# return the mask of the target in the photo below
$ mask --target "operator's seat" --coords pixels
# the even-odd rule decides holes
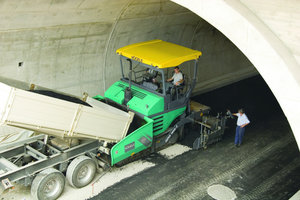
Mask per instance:
[[[181,72],[183,77],[183,81],[179,86],[175,86],[176,98],[178,99],[181,94],[182,94],[184,89],[186,85],[186,79],[185,74]]]
[[[179,86],[173,85],[168,91],[167,89],[167,94],[170,94],[171,95],[171,99],[174,100],[179,99],[182,95],[183,97],[184,91],[186,87],[187,81],[186,83],[186,78],[185,73],[184,75],[181,71],[183,77],[183,81]]]

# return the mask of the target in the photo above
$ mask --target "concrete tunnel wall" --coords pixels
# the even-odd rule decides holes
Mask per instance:
[[[0,53],[1,57],[0,64],[0,70],[1,76],[43,86],[48,88],[60,90],[75,95],[81,96],[83,92],[87,92],[92,96],[96,94],[101,94],[114,82],[120,78],[119,59],[115,52],[117,48],[133,43],[153,39],[161,39],[204,51],[201,59],[198,84],[196,90],[201,92],[234,82],[257,73],[254,67],[240,51],[225,37],[219,31],[190,11],[170,1],[164,0],[155,0],[149,1],[141,0],[95,1],[91,0],[43,1],[29,1],[3,0],[0,5]]]
[[[153,39],[160,39],[200,50],[204,53],[201,59],[196,92],[204,92],[245,78],[254,75],[257,71],[244,55],[221,33],[215,28],[192,12],[185,8],[167,0],[120,0],[116,1],[76,0],[55,1],[39,0],[34,1],[2,0],[0,6],[0,81],[24,89],[31,83],[48,88],[79,96],[86,92],[91,96],[102,93],[114,82],[120,79],[119,59],[115,52],[117,48],[133,43]],[[20,131],[1,126],[0,135],[14,133]],[[190,73],[184,70],[186,74]]]
[[[299,145],[300,137],[300,126],[298,125],[300,109],[299,68],[299,27],[299,16],[297,12],[300,3],[295,0],[266,2],[262,4],[259,0],[252,1],[190,0],[174,0],[174,2],[166,0],[123,0],[113,1],[79,0],[51,1],[41,0],[32,1],[2,0],[0,6],[0,73],[4,80],[9,79],[32,83],[76,95],[81,96],[83,92],[87,92],[92,96],[96,94],[101,94],[114,82],[120,78],[119,59],[115,52],[117,48],[133,43],[153,39],[161,39],[203,51],[198,74],[198,81],[195,91],[199,93],[214,89],[259,73],[263,76],[278,100],[288,119]],[[284,23],[287,16],[291,19],[288,24],[278,24],[279,19]]]

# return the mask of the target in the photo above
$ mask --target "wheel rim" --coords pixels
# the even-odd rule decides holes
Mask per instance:
[[[77,176],[77,180],[80,185],[84,185],[89,182],[92,177],[93,171],[93,166],[92,168],[91,163],[86,163],[85,165],[81,166],[79,170],[78,171]]]
[[[42,192],[44,197],[50,198],[56,195],[60,192],[60,183],[57,179],[54,178],[50,179],[50,180],[46,182],[45,186],[43,188]]]

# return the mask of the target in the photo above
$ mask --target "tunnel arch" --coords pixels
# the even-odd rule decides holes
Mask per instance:
[[[299,148],[300,146],[300,125],[299,121],[300,107],[300,67],[291,51],[263,21],[251,10],[240,1],[232,0],[227,1],[215,0],[205,1],[207,0],[171,0],[174,2],[190,10],[202,18],[215,27],[220,31],[236,45],[253,64],[264,79],[275,96],[279,103],[288,120],[293,132]]]

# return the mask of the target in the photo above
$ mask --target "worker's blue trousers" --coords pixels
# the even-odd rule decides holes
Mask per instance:
[[[237,126],[236,129],[235,141],[235,145],[240,145],[242,144],[242,140],[244,135],[245,129],[245,127]]]

